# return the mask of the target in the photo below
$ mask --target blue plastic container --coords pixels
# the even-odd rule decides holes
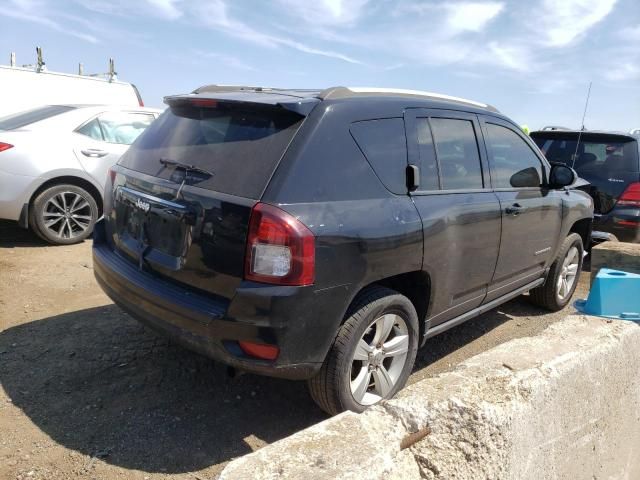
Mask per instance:
[[[610,318],[640,321],[640,275],[621,271],[603,268],[598,273],[589,293],[588,300],[577,300],[574,305],[578,311],[586,314]]]

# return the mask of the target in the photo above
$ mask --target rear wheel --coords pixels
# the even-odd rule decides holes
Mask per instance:
[[[576,288],[578,283],[583,261],[583,253],[584,249],[581,237],[577,233],[572,233],[565,239],[555,260],[552,265],[544,285],[531,290],[530,295],[532,302],[549,310],[554,311],[560,310],[568,304]]]
[[[30,227],[44,240],[53,244],[67,245],[81,242],[91,234],[98,217],[98,207],[96,201],[91,194],[82,188],[74,185],[63,184],[50,187],[39,193],[33,201],[30,210]]]
[[[394,396],[405,384],[414,364],[418,343],[418,318],[413,304],[404,296],[390,289],[382,287],[375,287],[365,291],[355,302],[346,321],[341,327],[326,360],[317,376],[308,381],[309,391],[315,402],[324,410],[332,415],[347,410],[361,412],[369,406]]]

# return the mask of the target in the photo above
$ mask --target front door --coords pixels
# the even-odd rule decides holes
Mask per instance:
[[[485,301],[490,301],[539,278],[553,259],[560,233],[562,216],[562,191],[556,191],[546,188],[547,165],[536,150],[531,141],[518,129],[509,123],[493,117],[483,116],[482,121],[490,167],[492,184],[500,202],[502,214],[502,231],[499,256],[494,275]]]
[[[423,222],[424,242],[423,268],[431,275],[433,288],[429,314],[430,326],[437,325],[473,309],[483,302],[496,265],[499,250],[501,213],[498,199],[489,187],[488,168],[484,148],[479,148],[481,136],[480,125],[475,114],[443,110],[409,109],[405,115],[409,152],[409,163],[419,168],[419,188],[411,194]]]

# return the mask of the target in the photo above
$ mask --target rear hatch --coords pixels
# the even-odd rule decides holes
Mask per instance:
[[[589,192],[594,200],[594,212],[600,214],[606,214],[614,208],[619,198],[629,185],[640,180],[640,166],[638,146],[637,140],[631,136],[620,134],[589,132],[583,132],[578,145],[579,132],[557,131],[532,131],[531,136],[550,162],[557,162],[565,164],[574,168],[579,176],[590,183]]]
[[[169,108],[137,139],[112,172],[110,195],[106,198],[105,231],[110,246],[130,262],[147,272],[183,286],[230,299],[243,278],[246,238],[252,208],[260,198],[280,160],[304,119],[304,115],[294,111],[266,96],[262,103],[254,97],[248,102],[222,95],[221,99],[190,96],[167,98]]]

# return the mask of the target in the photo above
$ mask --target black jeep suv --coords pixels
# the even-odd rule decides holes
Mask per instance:
[[[169,108],[139,138],[108,175],[103,219],[97,224],[93,252],[97,282],[117,304],[144,323],[192,349],[244,371],[293,379],[307,379],[312,397],[326,412],[357,411],[395,394],[408,379],[418,348],[425,340],[527,291],[539,305],[555,310],[565,307],[573,293],[581,268],[583,247],[590,239],[593,201],[586,193],[570,189],[577,176],[565,165],[551,167],[533,142],[515,124],[488,105],[446,96],[412,91],[332,88],[321,91],[205,86],[191,94],[166,97]]]
[[[638,137],[630,134],[611,132],[587,131],[573,131],[564,129],[546,130],[532,132],[531,136],[550,162],[559,162],[574,168],[580,177],[590,183],[588,190],[594,201],[594,230],[612,235],[621,241],[640,242],[640,158]],[[601,240],[608,236],[599,236]]]

